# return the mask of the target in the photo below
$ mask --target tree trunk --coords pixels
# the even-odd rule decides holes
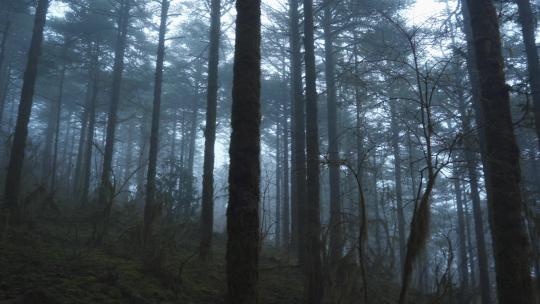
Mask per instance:
[[[283,157],[282,161],[283,173],[283,197],[281,218],[282,228],[281,227],[282,235],[282,245],[285,249],[289,249],[290,243],[290,212],[289,203],[290,199],[289,192],[289,150],[288,152],[289,146],[289,127],[287,119],[288,113],[287,109],[286,104],[284,104],[283,111],[283,118],[282,122],[283,128]]]
[[[229,176],[229,200],[227,210],[227,239],[226,267],[228,291],[227,300],[229,304],[257,304],[258,265],[260,245],[259,209],[260,197],[260,95],[261,57],[260,53],[261,33],[261,19],[260,0],[236,0],[236,11],[237,9],[235,49],[233,72],[232,106],[231,125],[232,129],[229,152],[230,157]]]
[[[460,284],[459,286],[460,290],[459,295],[460,299],[460,303],[466,303],[466,294],[469,287],[468,278],[468,267],[466,239],[465,224],[465,218],[463,208],[463,200],[460,180],[461,176],[457,169],[454,169],[454,188],[456,197],[456,201],[458,224],[457,231],[458,229],[458,241],[459,245],[458,252],[458,269],[460,280]]]
[[[291,206],[291,229],[292,233],[291,242],[291,249],[296,250],[299,263],[304,264],[305,238],[305,215],[306,193],[306,166],[305,143],[305,105],[303,96],[302,79],[302,68],[300,32],[299,23],[300,18],[298,10],[299,5],[298,0],[289,0],[290,41],[291,49],[291,80],[293,119],[294,126],[292,129],[292,169],[293,193]]]
[[[216,120],[217,104],[218,82],[219,48],[220,32],[220,17],[221,5],[220,0],[212,0],[211,5],[210,45],[209,53],[208,74],[207,104],[206,117],[206,125],[204,133],[205,140],[203,170],[202,195],[202,204],[200,225],[201,237],[199,251],[199,258],[204,261],[209,257],[212,243],[214,203],[214,155],[216,132]]]
[[[61,115],[64,86],[67,62],[66,61],[67,50],[68,48],[67,42],[65,42],[63,53],[63,61],[61,71],[56,108],[55,119],[55,130],[54,143],[51,175],[50,192],[54,194],[56,190],[56,175],[57,169],[58,147],[59,140],[61,121]],[[66,130],[70,130],[67,127]]]
[[[275,245],[278,249],[281,245],[281,184],[281,151],[280,146],[281,142],[280,141],[281,127],[279,121],[276,125],[276,170],[275,174],[276,180],[276,188],[275,211]]]
[[[306,303],[316,304],[321,303],[323,292],[322,277],[320,228],[320,185],[319,180],[320,170],[318,124],[316,80],[316,72],[314,48],[314,37],[313,4],[312,0],[304,0],[304,32],[306,79],[306,160],[307,167],[306,192],[306,203],[304,216],[306,220],[305,224],[306,238],[306,257],[305,270],[306,274],[305,293],[305,299]]]
[[[165,38],[167,27],[167,20],[169,5],[169,0],[162,0],[161,7],[161,19],[160,23],[155,76],[154,94],[152,116],[149,155],[149,159],[147,171],[146,198],[144,212],[143,245],[147,246],[152,234],[152,227],[156,217],[157,209],[155,205],[156,185],[156,173],[158,150],[159,131],[161,103],[164,57],[165,55]]]
[[[497,284],[497,292],[499,303],[533,303],[533,299],[530,272],[529,245],[525,230],[522,214],[523,208],[519,184],[520,180],[519,152],[513,131],[508,88],[505,82],[503,62],[497,14],[492,2],[488,0],[467,0],[475,48],[475,55],[480,82],[481,106],[485,121],[484,129],[486,142],[486,152],[489,178],[486,188],[489,194],[489,206],[492,210],[492,228]]]
[[[114,58],[113,77],[110,106],[108,114],[103,161],[103,167],[99,189],[98,206],[102,208],[103,214],[97,220],[96,243],[101,244],[108,231],[109,220],[114,192],[113,185],[111,180],[113,155],[114,151],[115,134],[117,122],[117,115],[120,98],[121,81],[124,68],[124,61],[131,4],[131,0],[122,0],[119,11],[118,22],[118,28]]]
[[[535,39],[535,33],[536,21],[532,11],[530,1],[528,0],[516,0],[518,7],[519,19],[522,29],[523,40],[525,48],[529,78],[529,82],[531,89],[534,110],[535,124],[535,128],[539,145],[540,143],[540,66],[537,46]]]
[[[92,91],[89,103],[88,116],[88,123],[87,132],[85,136],[83,159],[81,171],[82,181],[81,180],[80,194],[81,206],[87,205],[88,201],[89,188],[90,184],[90,179],[92,171],[91,167],[95,125],[96,119],[96,106],[99,89],[99,42],[95,41],[95,48],[92,56],[91,71]]]
[[[390,101],[391,122],[392,134],[392,145],[394,160],[394,167],[395,189],[396,203],[398,224],[399,244],[399,255],[400,259],[399,268],[400,272],[402,271],[405,258],[406,242],[405,220],[404,213],[402,184],[401,173],[401,156],[399,144],[399,128],[397,119],[396,102],[398,100]]]
[[[17,119],[6,177],[5,190],[5,201],[4,205],[8,210],[10,218],[15,224],[21,220],[19,204],[19,195],[25,151],[26,141],[28,133],[28,125],[30,118],[32,108],[34,91],[37,75],[38,64],[42,46],[43,36],[43,30],[45,25],[47,12],[49,5],[49,0],[39,0],[36,10],[32,37],[25,71],[23,81]]]
[[[2,90],[0,94],[0,131],[2,131],[3,118],[6,105],[6,101],[9,94],[10,87],[11,73],[11,66],[6,67],[6,73],[4,79],[3,77]]]
[[[330,208],[329,231],[330,242],[329,253],[331,263],[334,264],[338,262],[342,255],[343,247],[342,224],[341,214],[342,214],[340,186],[340,178],[339,151],[337,129],[337,102],[335,76],[335,59],[333,42],[334,36],[332,25],[332,0],[326,0],[324,7],[324,19],[323,23],[325,51],[325,73],[326,85],[327,107],[328,141],[329,179],[330,191]]]
[[[8,11],[6,14],[6,19],[4,25],[2,37],[0,44],[0,69],[1,71],[4,67],[4,63],[6,51],[6,45],[8,40],[10,28],[11,28],[11,17]]]
[[[462,131],[466,136],[463,141],[464,143],[464,154],[470,186],[470,193],[472,204],[478,262],[480,290],[483,304],[487,304],[492,303],[491,297],[487,251],[486,247],[485,234],[479,189],[477,169],[477,165],[475,159],[476,157],[473,151],[473,140],[470,135],[471,133],[471,125],[466,111],[464,95],[461,91],[458,94],[458,105],[461,118],[462,127]]]

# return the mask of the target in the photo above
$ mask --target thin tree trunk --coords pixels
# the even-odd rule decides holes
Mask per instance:
[[[301,47],[299,22],[300,18],[298,10],[299,5],[298,0],[289,0],[290,43],[291,45],[291,81],[293,118],[292,139],[292,179],[293,191],[291,213],[291,229],[292,233],[291,242],[291,249],[296,250],[299,263],[304,265],[305,237],[305,215],[306,193],[306,166],[305,143],[305,104],[303,95],[302,80],[302,62],[300,49]]]
[[[282,214],[281,218],[282,228],[281,227],[282,235],[282,246],[289,250],[290,242],[290,212],[289,203],[290,199],[289,192],[289,176],[290,172],[289,167],[289,137],[289,127],[287,119],[287,115],[288,113],[287,109],[286,104],[284,104],[283,111],[283,118],[282,122],[283,128],[283,157],[282,161],[283,171],[283,191]]]
[[[330,242],[329,253],[331,263],[336,264],[342,256],[343,247],[342,224],[342,215],[340,179],[339,151],[337,129],[337,102],[335,76],[335,59],[333,42],[334,36],[332,25],[332,10],[333,0],[326,0],[324,6],[324,21],[323,21],[325,52],[325,73],[326,85],[327,107],[328,143],[329,176],[330,194],[330,208],[329,231]]]
[[[397,118],[396,104],[397,99],[390,102],[391,123],[392,133],[392,145],[394,160],[394,167],[395,189],[396,203],[398,224],[399,244],[399,253],[400,261],[399,266],[400,272],[402,271],[405,258],[406,240],[405,221],[403,201],[403,195],[401,173],[401,156],[399,144],[399,128]]]
[[[161,19],[160,23],[155,76],[154,93],[152,116],[148,168],[146,190],[146,198],[144,212],[143,245],[147,246],[152,234],[153,223],[157,215],[157,209],[155,205],[156,185],[156,173],[158,150],[159,131],[161,104],[162,85],[163,77],[163,70],[165,51],[165,38],[167,27],[167,20],[169,5],[169,0],[162,0],[161,5]]]
[[[281,138],[280,133],[281,135],[281,126],[279,121],[276,126],[276,170],[275,174],[276,180],[276,185],[275,216],[275,245],[277,249],[281,246],[281,173],[281,141],[280,143]]]
[[[478,259],[478,265],[480,289],[483,304],[487,304],[492,303],[491,296],[487,253],[485,237],[485,231],[484,227],[478,181],[477,166],[473,149],[473,145],[471,135],[471,128],[468,116],[466,112],[464,95],[463,92],[458,92],[458,103],[462,126],[463,133],[467,135],[464,140],[464,154],[467,170],[470,186],[472,205],[476,242],[477,255]]]
[[[56,107],[55,120],[55,130],[54,143],[51,175],[50,192],[54,194],[56,190],[56,173],[57,169],[58,147],[61,123],[61,115],[63,95],[66,70],[67,61],[66,63],[66,59],[67,49],[68,47],[67,42],[65,42],[63,54],[63,61],[61,70],[58,95]],[[70,130],[66,128],[67,132]]]
[[[2,128],[4,112],[6,105],[6,101],[9,94],[11,77],[11,65],[9,65],[6,70],[7,70],[6,73],[1,93],[0,94],[0,130],[1,132]]]
[[[112,171],[112,163],[113,157],[118,108],[120,100],[120,93],[124,63],[125,52],[127,40],[127,34],[129,22],[131,3],[132,0],[122,0],[118,18],[118,30],[116,42],[114,63],[113,70],[113,79],[110,106],[108,114],[103,161],[103,167],[99,189],[98,206],[102,209],[103,213],[97,221],[96,240],[96,244],[101,244],[108,231],[109,221],[113,200],[114,191],[111,179]]]
[[[4,63],[6,51],[6,46],[8,39],[11,26],[11,17],[9,13],[6,13],[6,19],[4,24],[4,28],[2,33],[2,39],[0,43],[0,70],[4,68]]]
[[[214,150],[216,139],[216,120],[217,104],[218,82],[219,48],[219,40],[221,32],[221,0],[212,0],[210,12],[210,47],[208,55],[208,89],[206,97],[206,126],[204,132],[204,150],[203,171],[202,194],[202,202],[200,227],[201,235],[201,240],[199,248],[199,259],[204,260],[208,259],[211,255],[212,241],[212,234],[214,230]]]
[[[49,0],[39,0],[36,10],[32,37],[28,57],[27,63],[23,79],[23,83],[17,119],[6,177],[5,190],[5,201],[4,206],[8,209],[10,218],[15,224],[21,220],[19,204],[19,196],[27,135],[28,135],[28,125],[31,113],[33,101],[34,89],[37,77],[37,69],[42,46],[43,36],[43,30],[45,25],[47,12],[49,5]]]
[[[457,169],[454,169],[454,188],[456,197],[456,201],[458,224],[457,231],[458,229],[458,240],[459,244],[458,253],[458,269],[460,280],[460,290],[459,295],[460,299],[460,303],[466,303],[466,297],[467,291],[469,287],[468,278],[468,267],[466,239],[465,222],[462,193],[460,180],[461,176]]]
[[[492,2],[488,0],[467,0],[475,49],[475,55],[480,82],[481,106],[485,121],[484,129],[486,142],[486,152],[489,178],[486,190],[491,194],[488,198],[492,214],[492,228],[497,284],[497,292],[499,303],[504,304],[510,303],[517,304],[533,303],[532,287],[530,272],[529,245],[522,216],[523,206],[519,184],[520,180],[519,151],[514,137],[510,108],[509,93],[505,81],[504,70],[497,14]]]
[[[235,49],[233,75],[233,97],[231,121],[232,130],[229,153],[230,157],[229,178],[229,200],[227,210],[227,230],[228,238],[227,242],[226,267],[228,291],[227,300],[228,304],[258,304],[257,290],[258,278],[258,265],[260,245],[259,209],[260,197],[260,89],[261,63],[260,59],[261,27],[261,19],[260,0],[236,0],[236,7],[237,11]]]
[[[92,171],[91,167],[92,161],[92,156],[94,137],[94,133],[96,118],[96,108],[99,86],[99,42],[95,41],[95,48],[92,57],[91,69],[92,71],[91,75],[92,79],[92,91],[89,103],[88,116],[88,123],[87,132],[85,138],[83,162],[81,172],[82,178],[80,192],[80,196],[81,206],[85,206],[88,202],[88,198],[90,183],[90,179]]]

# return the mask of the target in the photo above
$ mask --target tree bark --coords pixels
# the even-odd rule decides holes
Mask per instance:
[[[161,19],[160,24],[155,75],[154,94],[152,116],[149,153],[149,159],[147,171],[146,198],[144,212],[143,245],[147,246],[152,234],[153,223],[157,214],[157,209],[155,205],[156,185],[156,173],[158,150],[160,116],[161,108],[161,100],[163,76],[163,70],[165,51],[165,38],[167,27],[167,21],[169,5],[169,0],[162,0],[161,7]]]
[[[333,0],[327,0],[324,4],[324,19],[323,24],[325,52],[325,74],[326,86],[327,108],[328,140],[329,181],[330,191],[330,208],[329,231],[330,242],[329,253],[330,261],[334,264],[338,262],[342,255],[343,247],[342,224],[342,215],[340,180],[339,149],[337,130],[337,98],[335,76],[335,59],[333,42],[334,40],[334,33],[332,27],[332,10]]]
[[[405,258],[406,242],[405,219],[404,215],[403,196],[401,172],[401,156],[399,144],[399,128],[397,119],[396,102],[398,100],[390,101],[391,124],[392,132],[392,145],[394,160],[394,167],[395,189],[396,202],[398,225],[399,243],[399,255],[400,259],[399,268],[402,271]]]
[[[203,170],[202,195],[202,204],[200,225],[201,237],[199,251],[199,258],[204,261],[209,257],[212,244],[212,239],[214,216],[213,218],[214,208],[214,168],[216,129],[217,96],[218,92],[218,75],[219,53],[220,27],[221,5],[220,0],[212,0],[211,5],[210,45],[209,52],[207,101],[206,120],[206,125],[204,133],[205,139]]]
[[[536,21],[531,8],[531,4],[529,0],[516,0],[517,6],[518,6],[519,20],[522,30],[522,35],[526,53],[527,65],[529,77],[529,82],[531,89],[534,111],[535,123],[535,127],[538,143],[540,146],[540,67],[538,51],[535,39],[535,33]]]
[[[237,9],[235,49],[233,72],[232,106],[231,125],[232,129],[229,152],[230,157],[229,176],[229,200],[227,210],[227,231],[228,235],[226,259],[227,263],[226,268],[228,291],[227,300],[228,304],[258,304],[257,290],[258,278],[258,267],[260,244],[259,210],[260,198],[260,127],[261,115],[260,111],[261,41],[261,5],[260,0],[236,0],[236,11]]]
[[[454,169],[454,187],[456,198],[456,204],[458,224],[457,231],[458,229],[458,241],[459,245],[458,252],[458,269],[460,280],[460,285],[459,286],[460,290],[459,295],[460,299],[460,303],[466,303],[466,294],[469,287],[468,278],[469,277],[468,270],[467,248],[466,243],[465,219],[463,207],[463,199],[460,180],[460,172],[456,169]]]
[[[88,196],[90,183],[92,158],[95,125],[96,119],[96,108],[99,86],[99,42],[95,41],[94,50],[92,54],[91,71],[92,91],[88,107],[88,126],[86,132],[85,138],[83,158],[81,172],[82,179],[79,194],[80,195],[81,207],[87,204],[89,199]]]
[[[476,66],[479,72],[481,103],[485,124],[483,129],[486,141],[486,158],[489,178],[486,189],[491,195],[487,198],[492,212],[492,228],[497,284],[497,292],[499,303],[533,303],[533,299],[530,272],[529,245],[525,230],[522,214],[523,206],[519,184],[520,180],[519,152],[513,131],[508,88],[505,82],[504,70],[497,14],[492,2],[488,0],[467,0],[475,49]]]
[[[19,196],[27,135],[28,135],[28,125],[31,113],[33,101],[34,89],[37,77],[37,72],[38,64],[41,52],[43,37],[43,32],[46,20],[47,11],[49,6],[49,0],[39,0],[37,6],[35,15],[33,32],[28,57],[27,63],[24,75],[16,125],[15,130],[6,177],[5,190],[5,201],[4,205],[8,211],[8,215],[15,224],[21,220],[19,204]]]
[[[113,73],[113,79],[110,106],[108,114],[103,161],[103,167],[99,189],[98,206],[102,209],[103,213],[101,217],[97,220],[96,243],[101,244],[108,231],[109,221],[113,200],[113,185],[111,181],[112,167],[112,161],[113,157],[118,108],[120,100],[120,93],[122,78],[124,67],[124,61],[131,5],[131,0],[121,0],[118,19],[118,28],[114,58]]]
[[[305,215],[305,228],[306,234],[305,245],[306,249],[305,264],[305,272],[306,276],[305,289],[305,299],[306,303],[316,304],[321,303],[323,293],[320,230],[320,184],[319,180],[320,170],[318,125],[317,102],[316,79],[316,72],[314,48],[314,37],[313,4],[313,0],[304,0],[304,41],[305,57],[306,79],[306,162],[307,166],[306,175],[306,198]]]
[[[289,146],[289,127],[287,118],[288,114],[286,104],[284,104],[283,111],[283,118],[282,122],[283,128],[283,157],[282,161],[283,173],[283,189],[282,214],[281,218],[282,228],[281,227],[282,235],[282,245],[285,249],[289,249],[290,243],[290,212],[289,203],[290,199],[289,190],[289,150],[288,152]]]
[[[298,10],[299,5],[298,0],[289,0],[290,43],[291,47],[291,89],[293,116],[292,141],[292,184],[293,192],[291,206],[291,249],[296,251],[299,263],[304,264],[304,253],[305,247],[304,243],[305,223],[306,183],[306,166],[305,143],[305,104],[303,95],[302,80],[302,62],[300,50],[301,46],[299,22],[300,18]]]
[[[281,126],[279,122],[276,125],[276,160],[275,158],[276,164],[275,181],[276,185],[275,214],[275,245],[278,249],[281,245],[281,173],[281,151],[280,147],[281,141],[280,143],[281,135]]]
[[[65,42],[63,53],[63,61],[60,74],[60,78],[56,108],[55,119],[55,130],[54,143],[52,163],[51,178],[50,187],[50,192],[54,194],[56,190],[56,173],[57,169],[58,147],[60,131],[62,105],[64,86],[67,62],[66,61],[67,50],[68,48],[67,42]]]

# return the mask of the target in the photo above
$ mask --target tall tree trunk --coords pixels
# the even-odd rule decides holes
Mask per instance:
[[[108,113],[102,171],[99,189],[98,206],[103,209],[103,213],[97,221],[96,243],[101,244],[108,231],[109,221],[114,191],[111,179],[112,171],[112,163],[113,157],[118,108],[120,100],[120,93],[122,78],[124,67],[124,61],[131,5],[131,0],[122,0],[119,11],[118,22],[118,28],[114,58],[113,75],[113,79],[109,112]]]
[[[165,51],[165,38],[167,27],[167,20],[169,5],[169,0],[162,0],[161,5],[161,19],[160,24],[155,76],[154,93],[152,116],[150,141],[149,152],[149,159],[147,173],[146,198],[144,212],[143,245],[147,246],[152,234],[152,227],[156,217],[157,209],[155,205],[156,185],[156,173],[158,150],[159,131],[161,104],[161,100],[163,76],[163,70]]]
[[[305,293],[305,299],[307,303],[315,304],[321,303],[323,294],[320,229],[320,185],[319,180],[320,170],[318,124],[316,80],[316,72],[314,48],[314,37],[313,4],[313,0],[304,0],[304,31],[306,79],[306,162],[307,166],[306,175],[306,199],[305,214],[302,214],[305,218],[306,244],[306,257],[305,270],[306,274]]]
[[[84,158],[84,146],[86,138],[87,129],[88,125],[89,109],[90,100],[92,92],[92,74],[93,72],[90,66],[89,70],[88,81],[86,91],[85,103],[82,114],[81,119],[81,127],[79,135],[77,154],[75,165],[74,181],[72,187],[73,192],[76,196],[78,194],[80,189],[82,178],[83,178],[81,174],[83,158]],[[87,55],[88,57],[92,58],[91,45],[89,45]]]
[[[281,245],[281,173],[281,151],[280,147],[281,143],[280,141],[281,137],[281,126],[279,122],[276,125],[276,170],[275,175],[276,179],[275,184],[276,182],[275,217],[275,245],[278,249]]]
[[[484,129],[486,142],[486,152],[489,178],[486,190],[491,194],[488,198],[492,214],[492,228],[497,284],[497,292],[499,303],[533,303],[532,287],[530,272],[529,245],[522,216],[523,206],[519,184],[520,180],[519,151],[514,137],[510,107],[509,94],[505,79],[497,14],[492,2],[488,0],[467,0],[475,49],[475,55],[480,82],[481,106],[485,121]]]
[[[66,58],[68,47],[67,42],[65,42],[63,53],[63,61],[61,70],[59,86],[58,91],[58,95],[56,107],[55,120],[55,130],[54,143],[51,175],[50,192],[53,193],[56,191],[56,175],[57,167],[58,149],[60,130],[62,105],[64,86],[66,70],[66,64],[67,66]],[[66,130],[70,130],[67,127]]]
[[[10,155],[10,159],[6,175],[5,192],[5,200],[4,207],[8,210],[11,220],[15,223],[19,222],[21,218],[20,210],[18,202],[25,151],[26,141],[28,133],[28,125],[30,118],[32,108],[34,91],[37,75],[37,71],[39,59],[41,52],[43,37],[43,30],[45,25],[47,12],[49,5],[49,0],[39,0],[37,6],[35,16],[33,32],[25,71],[23,81],[16,125]]]
[[[99,74],[100,70],[99,65],[99,42],[95,41],[94,50],[92,56],[91,70],[92,92],[89,102],[88,115],[88,126],[86,131],[83,158],[81,172],[82,179],[79,193],[80,196],[81,206],[87,205],[90,183],[90,179],[92,171],[91,167],[92,161],[92,156],[94,137],[94,133],[96,118],[96,108],[99,86]]]
[[[193,105],[190,130],[188,158],[187,177],[188,178],[186,190],[187,196],[190,200],[186,205],[186,214],[188,218],[193,216],[193,202],[192,200],[194,188],[194,163],[196,151],[196,146],[197,130],[199,114],[199,83],[197,80],[197,84],[195,90],[195,96]]]
[[[299,5],[298,0],[289,0],[290,43],[291,47],[291,88],[293,116],[292,141],[292,177],[293,193],[291,206],[291,229],[292,233],[291,242],[291,249],[296,250],[299,263],[304,264],[305,238],[305,215],[306,193],[306,166],[305,143],[305,104],[303,95],[302,80],[302,68],[300,32],[299,22],[300,18],[298,10]]]
[[[461,118],[462,127],[462,131],[466,136],[463,141],[464,143],[464,155],[470,186],[470,193],[472,204],[478,262],[480,290],[483,304],[487,304],[492,303],[491,297],[488,263],[488,258],[485,237],[485,231],[484,227],[479,189],[476,159],[475,153],[473,151],[473,138],[471,138],[471,127],[465,104],[465,98],[463,92],[459,88],[458,97],[458,105]]]
[[[0,93],[0,130],[1,132],[2,128],[4,112],[6,105],[6,101],[9,94],[10,85],[11,77],[11,65],[9,65],[6,69],[6,73],[4,79],[3,77],[2,90]]]
[[[259,209],[260,199],[260,95],[261,57],[260,53],[261,33],[261,19],[260,0],[236,0],[236,7],[237,13],[232,97],[233,96],[231,123],[232,129],[229,152],[230,157],[229,176],[229,200],[227,210],[227,230],[228,238],[227,242],[226,267],[228,290],[227,300],[229,304],[257,304],[258,265],[260,245]]]
[[[330,261],[334,264],[338,262],[342,255],[343,247],[342,224],[342,220],[341,216],[342,212],[340,186],[340,178],[339,151],[337,129],[337,98],[335,76],[335,59],[333,42],[334,40],[334,33],[332,27],[332,11],[333,0],[326,0],[324,6],[324,21],[323,21],[325,52],[325,74],[326,84],[327,106],[328,144],[329,177],[330,193],[330,212],[329,227],[330,247],[329,249]]]
[[[535,125],[538,143],[540,144],[540,65],[537,46],[535,39],[535,35],[536,21],[531,8],[531,4],[529,0],[515,0],[518,6],[519,20],[521,24],[523,38],[526,54],[528,71],[534,109]]]
[[[219,0],[212,0],[211,5],[210,46],[209,52],[207,102],[206,117],[206,124],[204,134],[205,140],[203,170],[202,195],[202,204],[200,225],[201,237],[199,251],[199,259],[206,260],[209,256],[212,243],[214,203],[214,155],[216,132],[217,95],[218,91],[218,74],[219,52],[221,4]]]
[[[10,12],[6,12],[6,19],[4,25],[4,27],[2,33],[2,38],[0,44],[0,69],[1,71],[4,67],[4,63],[6,52],[6,46],[9,36],[11,25],[11,17],[9,13]]]
[[[458,241],[459,245],[458,252],[458,269],[460,280],[460,290],[459,295],[460,299],[460,303],[466,303],[466,294],[469,287],[468,278],[469,277],[468,270],[467,248],[466,243],[465,219],[463,207],[463,199],[460,180],[461,176],[459,171],[456,169],[454,169],[454,188],[456,197],[456,201],[458,224],[457,231],[458,229]]]
[[[289,203],[290,199],[289,192],[289,176],[290,172],[289,167],[289,130],[289,126],[287,118],[288,114],[287,107],[284,103],[283,112],[283,117],[282,121],[283,129],[283,157],[282,161],[283,173],[283,189],[282,214],[281,219],[282,226],[281,230],[282,234],[282,246],[287,249],[289,249],[290,243],[290,212]]]
[[[392,145],[394,161],[395,192],[397,213],[399,241],[399,255],[400,259],[399,268],[400,272],[402,271],[405,258],[406,240],[405,221],[403,201],[403,195],[401,173],[401,156],[399,142],[399,127],[397,119],[396,102],[398,100],[390,101],[391,124],[392,132]]]

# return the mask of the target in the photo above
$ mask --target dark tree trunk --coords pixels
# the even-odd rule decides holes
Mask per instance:
[[[306,161],[307,167],[306,192],[305,221],[305,231],[306,235],[305,244],[306,249],[305,264],[306,279],[305,286],[305,299],[306,303],[316,304],[321,303],[323,293],[321,256],[320,225],[320,185],[319,180],[320,170],[318,124],[316,80],[316,72],[314,48],[314,37],[313,4],[312,0],[304,0],[304,41],[306,76]]]
[[[94,51],[92,55],[91,71],[92,91],[88,107],[88,126],[86,131],[83,158],[81,172],[82,179],[79,193],[82,207],[88,203],[88,199],[91,173],[92,156],[95,124],[96,120],[96,108],[99,86],[99,42],[96,41],[94,47]]]
[[[458,223],[458,241],[459,245],[458,252],[458,269],[460,280],[459,288],[460,288],[459,296],[460,298],[460,303],[466,303],[466,294],[469,287],[468,278],[469,277],[468,270],[467,248],[466,243],[465,219],[463,207],[463,199],[460,180],[461,176],[457,169],[454,169],[454,187],[456,198],[457,215]]]
[[[10,85],[11,77],[11,66],[8,66],[6,69],[5,75],[3,79],[2,87],[2,91],[0,93],[0,130],[1,132],[2,128],[4,112],[6,105],[6,101],[9,94]]]
[[[227,304],[258,304],[257,294],[259,249],[260,241],[259,213],[260,193],[260,93],[261,59],[260,54],[261,32],[261,19],[260,0],[236,0],[236,7],[237,13],[232,97],[233,96],[231,123],[232,129],[229,152],[230,157],[229,178],[229,199],[227,211],[227,230],[228,238],[227,242],[226,267],[228,291]]]
[[[537,46],[535,39],[535,34],[536,20],[531,8],[531,4],[529,0],[516,0],[517,5],[518,5],[519,19],[522,29],[523,40],[525,48],[526,54],[528,71],[534,109],[535,124],[538,143],[540,144],[540,66]]]
[[[202,203],[200,226],[201,236],[199,251],[199,258],[204,261],[209,257],[212,241],[213,225],[214,219],[213,215],[214,211],[214,180],[213,176],[214,168],[214,155],[216,132],[216,120],[217,104],[218,82],[219,48],[220,32],[220,0],[212,0],[211,5],[210,45],[209,53],[208,76],[206,123],[204,134],[205,140],[203,168]]]
[[[32,108],[34,91],[37,75],[38,64],[41,52],[43,37],[43,32],[46,20],[47,11],[49,6],[49,0],[39,0],[36,10],[32,37],[25,71],[23,81],[16,125],[10,155],[10,159],[6,175],[5,192],[5,201],[4,205],[8,210],[11,219],[15,224],[21,220],[19,204],[19,195],[25,151],[26,141],[28,133],[28,125],[30,118]]]
[[[293,117],[292,140],[292,180],[293,192],[291,206],[291,249],[296,250],[298,258],[300,264],[303,264],[305,247],[304,243],[305,235],[305,213],[306,191],[306,166],[305,143],[305,105],[303,96],[302,79],[302,62],[300,49],[301,47],[299,21],[300,18],[298,10],[299,5],[298,0],[289,0],[290,41],[291,49],[291,90]]]
[[[58,95],[56,107],[55,120],[55,131],[52,164],[50,190],[51,193],[55,193],[56,189],[56,175],[57,169],[58,149],[60,130],[62,105],[66,68],[67,63],[66,59],[68,44],[67,46],[67,42],[64,46],[63,55],[63,61],[61,70]],[[69,127],[65,129],[69,131]]]
[[[101,244],[108,231],[109,221],[113,200],[114,191],[111,179],[112,171],[112,163],[113,157],[118,108],[120,100],[120,93],[124,63],[131,4],[131,0],[122,0],[118,18],[118,28],[114,58],[113,77],[110,106],[108,114],[106,132],[102,171],[99,189],[98,206],[102,209],[103,213],[97,220],[96,243]]]
[[[152,235],[152,227],[156,217],[157,209],[155,205],[156,185],[156,174],[158,150],[159,131],[161,103],[164,57],[165,55],[165,38],[167,27],[167,20],[169,5],[169,0],[162,0],[161,6],[161,19],[160,23],[155,76],[154,93],[152,116],[149,153],[149,159],[147,173],[146,196],[144,212],[143,244],[146,246]]]
[[[281,245],[281,173],[281,151],[280,147],[281,143],[280,141],[281,137],[281,127],[279,121],[276,126],[276,173],[275,171],[276,177],[276,189],[275,212],[275,245],[278,249]]]
[[[282,161],[283,173],[283,191],[282,214],[281,218],[282,228],[281,227],[282,235],[282,246],[287,249],[289,248],[290,244],[290,212],[289,203],[290,199],[289,192],[289,150],[288,152],[289,146],[289,127],[287,118],[288,114],[287,107],[284,103],[282,124],[283,126],[283,157]]]
[[[472,205],[476,242],[479,276],[480,290],[483,304],[487,304],[492,303],[491,297],[488,263],[488,258],[485,238],[485,234],[479,189],[476,159],[473,146],[473,138],[471,138],[471,128],[469,118],[466,112],[464,95],[463,92],[458,92],[458,103],[462,126],[462,132],[467,135],[464,139],[464,154],[470,186],[470,193]]]
[[[481,102],[482,111],[485,122],[484,128],[486,143],[486,152],[489,178],[486,188],[489,195],[488,200],[492,215],[492,228],[497,284],[497,292],[499,303],[533,303],[532,287],[530,272],[529,245],[522,215],[523,208],[519,183],[520,179],[519,152],[513,131],[508,88],[505,81],[502,53],[497,14],[492,2],[488,0],[467,0],[472,30],[477,68],[479,73]]]
[[[196,146],[197,130],[199,114],[199,83],[197,80],[197,84],[195,90],[195,96],[193,105],[190,130],[188,158],[187,177],[188,179],[186,189],[187,197],[190,198],[189,202],[186,202],[186,208],[185,213],[187,217],[193,217],[193,201],[191,200],[194,189],[194,165],[196,150]]]
[[[78,144],[77,155],[75,165],[75,169],[73,185],[72,189],[74,194],[77,195],[79,192],[81,185],[82,178],[83,178],[81,174],[83,158],[84,158],[84,148],[86,137],[87,132],[90,103],[91,96],[92,92],[92,68],[90,65],[89,69],[88,78],[89,79],[87,84],[85,102],[81,118],[81,127],[80,131]],[[92,58],[91,45],[89,45],[87,55],[90,58]]]
[[[4,63],[6,52],[6,45],[9,37],[9,33],[11,26],[11,17],[9,13],[6,13],[6,19],[4,25],[4,27],[2,33],[2,38],[0,44],[0,69],[1,71],[4,67]]]
[[[326,84],[327,106],[328,142],[329,179],[330,191],[330,210],[329,229],[330,245],[329,249],[330,261],[334,264],[338,262],[342,255],[343,246],[342,225],[342,220],[341,216],[342,212],[340,186],[340,178],[339,151],[337,129],[337,98],[335,76],[335,59],[333,42],[334,40],[334,33],[332,27],[332,11],[333,0],[326,0],[324,7],[324,20],[323,24],[325,45],[325,74]]]
[[[398,100],[390,101],[391,122],[392,134],[392,145],[394,160],[395,195],[396,199],[396,208],[398,224],[399,243],[399,255],[400,259],[399,268],[402,271],[405,258],[406,242],[405,220],[403,207],[403,195],[401,173],[401,156],[399,144],[399,128],[397,119],[396,102]]]

